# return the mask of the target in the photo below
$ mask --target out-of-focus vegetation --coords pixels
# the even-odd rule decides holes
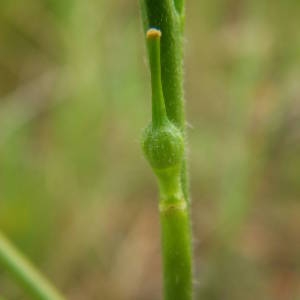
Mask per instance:
[[[153,176],[141,154],[138,137],[150,118],[149,81],[137,1],[71,0],[44,0],[0,1],[0,227],[70,299],[147,300],[160,298],[161,279],[156,185]],[[215,300],[259,299],[264,300],[294,300],[300,298],[300,145],[300,2],[295,0],[200,1],[188,0],[187,4],[186,33],[186,93],[189,128],[190,164],[196,272],[196,299]],[[12,300],[27,298],[5,271],[0,269],[0,294]]]

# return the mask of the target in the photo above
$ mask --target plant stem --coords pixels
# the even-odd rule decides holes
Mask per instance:
[[[152,131],[148,131],[143,145],[144,151],[158,179],[160,194],[160,205],[159,203],[161,226],[163,271],[164,275],[164,300],[191,300],[193,296],[192,281],[192,259],[191,230],[189,208],[189,198],[185,150],[185,146],[183,142],[183,154],[177,162],[179,147],[174,147],[180,143],[176,129],[181,137],[185,138],[185,121],[183,87],[183,54],[182,37],[184,18],[184,0],[141,0],[141,8],[144,28],[147,33],[147,42],[150,65],[152,90]],[[164,117],[167,112],[166,121],[163,126],[156,126],[157,120]],[[163,160],[168,157],[168,162]]]
[[[185,132],[186,126],[184,106],[183,72],[183,33],[185,13],[184,10],[184,0],[140,0],[141,4],[141,9],[145,33],[150,28],[156,28],[162,31],[161,46],[161,69],[162,85],[168,119],[175,124],[185,137]],[[185,156],[182,163],[181,178],[182,188],[186,200],[189,202],[189,191],[187,167],[186,157]]]
[[[55,289],[44,277],[11,243],[1,232],[0,235],[0,264],[4,266],[4,268],[11,272],[15,279],[21,283],[24,287],[31,295],[34,299],[41,300],[62,300],[64,299]]]
[[[162,31],[161,46],[161,60],[162,84],[163,90],[167,113],[169,120],[175,124],[180,129],[184,130],[185,124],[183,97],[183,74],[182,65],[183,57],[182,34],[182,20],[175,7],[173,0],[145,0],[149,28],[156,28]]]
[[[164,271],[164,300],[188,300],[192,299],[192,268],[191,241],[190,218],[188,211],[188,207],[181,190],[180,179],[179,177],[171,177],[167,176],[169,179],[160,184],[160,202],[159,206],[160,214],[162,238],[163,265]]]

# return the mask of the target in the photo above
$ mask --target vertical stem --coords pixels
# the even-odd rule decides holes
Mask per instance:
[[[160,202],[159,206],[161,227],[162,251],[162,255],[164,279],[164,300],[190,300],[193,298],[192,275],[192,252],[190,215],[188,209],[189,207],[184,197],[180,180],[180,173],[171,175],[167,169],[158,173],[160,192]]]
[[[188,176],[187,171],[186,156],[184,152],[184,156],[178,170],[167,169],[159,171],[154,170],[158,178],[161,198],[160,203],[160,211],[162,243],[162,250],[164,281],[164,300],[191,300],[193,296],[192,289],[192,257],[191,234],[190,215],[188,210],[189,206]],[[140,0],[142,13],[143,23],[146,32],[149,27],[159,29],[162,33],[160,48],[161,50],[161,80],[164,102],[168,119],[180,130],[181,134],[185,137],[185,129],[186,125],[184,107],[183,78],[183,38],[184,16],[184,0]],[[156,87],[153,84],[153,73],[158,71],[152,66],[158,62],[153,60],[150,49],[149,53],[152,82],[152,89]],[[153,91],[154,96],[159,91]]]
[[[41,300],[63,300],[63,298],[47,280],[35,268],[0,232],[0,264],[10,271],[13,276],[27,289],[34,299]]]
[[[146,4],[148,21],[148,26],[151,28],[156,28],[160,29],[162,33],[161,44],[161,59],[162,81],[163,90],[168,118],[172,122],[180,129],[184,130],[185,125],[183,99],[183,74],[182,65],[183,57],[182,34],[182,23],[178,13],[172,0],[145,0]]]
[[[173,203],[169,203],[162,201],[160,205],[161,233],[162,231],[162,246],[164,277],[164,300],[188,300],[192,299],[192,267],[191,263],[192,259],[191,254],[191,239],[189,213],[188,214],[186,201],[182,199]]]
[[[185,138],[185,132],[186,126],[184,105],[183,72],[183,44],[184,12],[184,0],[140,0],[144,27],[156,28],[160,29],[162,33],[161,44],[161,69],[162,85],[168,119],[175,124],[181,131]],[[189,189],[187,167],[186,156],[182,163],[181,178],[181,182],[184,195],[186,200],[189,202]]]

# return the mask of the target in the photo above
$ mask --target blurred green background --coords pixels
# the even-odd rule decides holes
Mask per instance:
[[[0,5],[0,227],[66,295],[68,299],[145,300],[161,299],[161,270],[157,205],[157,190],[154,177],[140,150],[139,139],[142,130],[150,119],[150,100],[149,79],[139,12],[138,1],[72,0],[1,0]],[[188,127],[195,257],[195,280],[196,300],[300,300],[300,2],[296,0],[187,0],[185,81]],[[4,270],[0,269],[0,294],[11,300],[29,299]]]

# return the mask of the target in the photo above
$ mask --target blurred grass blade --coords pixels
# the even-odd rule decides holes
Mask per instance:
[[[33,299],[42,300],[62,300],[64,299],[40,272],[18,251],[4,235],[0,231],[0,263],[5,269],[9,270],[13,277],[31,294]]]

